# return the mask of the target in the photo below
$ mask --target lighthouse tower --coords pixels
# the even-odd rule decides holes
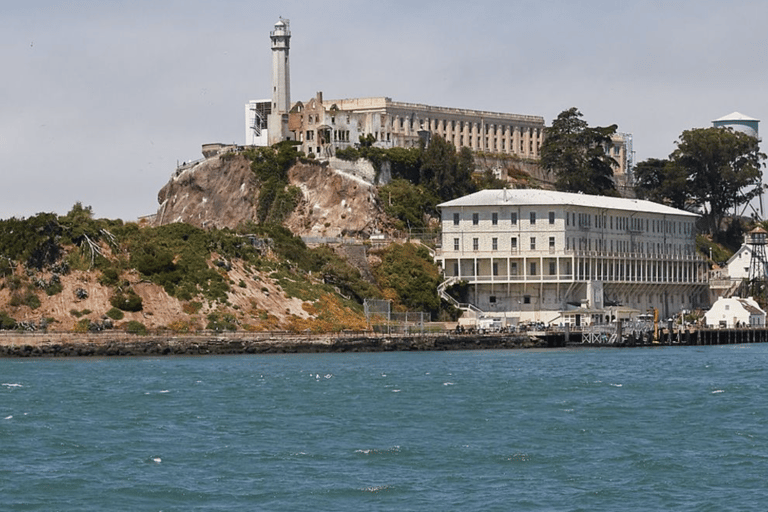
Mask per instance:
[[[269,145],[290,139],[288,128],[288,114],[291,107],[290,98],[290,71],[289,60],[290,38],[289,20],[280,18],[270,35],[272,51],[272,103],[268,121],[268,141]]]

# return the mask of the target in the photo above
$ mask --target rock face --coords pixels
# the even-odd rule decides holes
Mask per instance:
[[[256,209],[257,183],[247,160],[238,155],[225,161],[221,156],[214,156],[194,165],[182,166],[158,194],[158,201],[160,205],[155,218],[154,225],[161,225],[178,222],[183,222],[200,227],[215,228],[235,228],[240,222],[255,218]]]
[[[230,155],[226,158],[214,156],[194,165],[182,166],[158,194],[159,207],[154,221],[155,225],[183,222],[205,228],[234,228],[243,221],[255,220],[258,202],[259,183],[250,169],[249,163],[241,154]],[[389,223],[379,204],[375,186],[354,174],[335,169],[328,165],[297,163],[289,172],[289,183],[302,191],[302,199],[296,209],[283,222],[296,236],[313,237],[366,236],[377,230],[383,230]]]
[[[299,187],[302,192],[303,200],[284,223],[296,236],[319,237],[360,236],[366,237],[386,224],[385,216],[378,203],[376,188],[366,181],[328,166],[297,164],[289,171],[289,180],[292,185]]]

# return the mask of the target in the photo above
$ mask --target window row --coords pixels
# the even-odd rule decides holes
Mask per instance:
[[[509,220],[512,225],[518,225],[518,212],[510,212]],[[492,212],[490,220],[492,225],[499,225],[499,216],[498,212]],[[537,213],[533,211],[529,213],[529,221],[531,225],[535,225],[537,221]],[[476,212],[472,214],[472,225],[479,225],[480,219],[480,214]],[[548,224],[555,224],[556,217],[555,212],[548,212]],[[460,213],[456,212],[453,215],[453,225],[456,226],[460,225]]]
[[[583,228],[607,229],[611,230],[655,233],[670,234],[678,234],[689,235],[694,234],[694,222],[660,219],[647,219],[637,218],[630,216],[613,216],[571,212],[565,212],[566,226],[573,226]]]
[[[510,237],[509,242],[508,249],[513,252],[518,250],[518,237]],[[494,236],[491,240],[491,245],[490,250],[495,251],[500,250],[499,238]],[[480,251],[480,239],[475,236],[472,240],[472,251]],[[461,245],[461,238],[453,238],[453,250],[458,251],[462,250]],[[537,237],[529,237],[529,244],[530,250],[536,250],[537,244]],[[548,248],[554,250],[556,245],[555,241],[555,237],[548,237]]]

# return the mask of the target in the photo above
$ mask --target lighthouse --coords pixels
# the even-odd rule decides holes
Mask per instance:
[[[288,127],[288,114],[291,108],[290,99],[290,70],[289,61],[290,39],[291,38],[289,20],[280,18],[270,35],[272,52],[272,99],[271,112],[268,119],[268,141],[269,145],[290,139],[290,134]]]

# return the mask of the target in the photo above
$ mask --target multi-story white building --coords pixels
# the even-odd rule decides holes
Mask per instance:
[[[619,307],[642,314],[655,308],[666,318],[681,310],[704,305],[707,299],[707,269],[705,260],[697,255],[695,245],[695,214],[646,201],[529,189],[485,190],[440,204],[442,227],[442,243],[436,257],[447,280],[469,283],[467,300],[482,311],[512,320],[578,324],[610,319]]]

